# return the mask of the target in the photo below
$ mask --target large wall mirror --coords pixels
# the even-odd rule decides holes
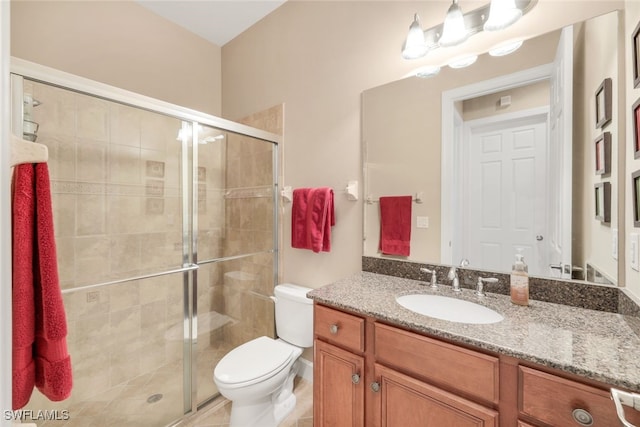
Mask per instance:
[[[618,239],[625,222],[618,223],[619,166],[618,162],[619,144],[625,133],[618,131],[618,107],[623,91],[624,48],[617,46],[622,25],[620,12],[612,12],[572,26],[526,40],[519,50],[507,56],[480,55],[476,63],[465,69],[443,68],[437,76],[428,78],[408,77],[363,92],[364,216],[364,256],[389,257],[379,252],[380,220],[379,197],[411,195],[420,199],[412,204],[411,248],[409,257],[390,257],[434,264],[456,264],[466,258],[471,268],[508,273],[518,249],[523,252],[531,274],[540,277],[570,278],[617,285],[619,266],[617,257]],[[597,90],[607,79],[611,82],[612,120],[604,126],[597,124]]]

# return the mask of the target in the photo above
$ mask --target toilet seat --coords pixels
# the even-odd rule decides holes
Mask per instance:
[[[295,350],[291,345],[263,336],[250,341],[234,349],[222,358],[215,368],[214,373],[215,380],[230,388],[240,388],[263,381],[275,375],[287,365],[293,356]]]

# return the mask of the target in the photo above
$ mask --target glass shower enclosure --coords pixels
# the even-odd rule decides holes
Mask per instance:
[[[69,420],[45,421],[43,426],[171,425],[219,395],[211,376],[217,361],[232,348],[259,335],[274,336],[273,303],[269,297],[277,280],[278,251],[277,166],[279,136],[21,61],[15,61],[12,70],[12,132],[48,147],[58,265],[68,324],[68,344],[73,367],[74,386],[71,398],[63,402],[50,402],[36,390],[26,408],[33,410],[68,410]]]

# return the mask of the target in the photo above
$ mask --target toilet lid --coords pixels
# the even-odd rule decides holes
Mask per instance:
[[[227,384],[235,384],[252,382],[256,382],[265,377],[269,377],[281,370],[289,361],[293,352],[293,348],[289,345],[279,341],[263,336],[241,345],[225,355],[215,368],[214,373],[215,378],[220,381]]]

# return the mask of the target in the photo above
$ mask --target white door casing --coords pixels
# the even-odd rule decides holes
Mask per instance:
[[[550,201],[548,214],[549,220],[549,235],[546,240],[550,256],[549,261],[549,269],[545,275],[571,279],[572,253],[571,242],[572,226],[571,222],[572,204],[572,135],[573,105],[573,26],[563,28],[557,50],[550,81],[550,132],[549,173],[548,188]]]
[[[456,102],[518,87],[549,79],[551,74],[552,64],[547,64],[450,90],[442,93],[442,120],[441,183],[441,264],[457,264],[460,260],[460,243],[457,238],[463,233],[458,233],[460,227],[459,216],[460,205],[456,200],[460,199],[460,191],[456,183],[461,181],[459,177],[463,168],[458,160],[456,154],[461,152],[460,142],[456,137],[456,130],[460,125],[456,123],[454,111]],[[470,259],[472,268],[475,263]]]

